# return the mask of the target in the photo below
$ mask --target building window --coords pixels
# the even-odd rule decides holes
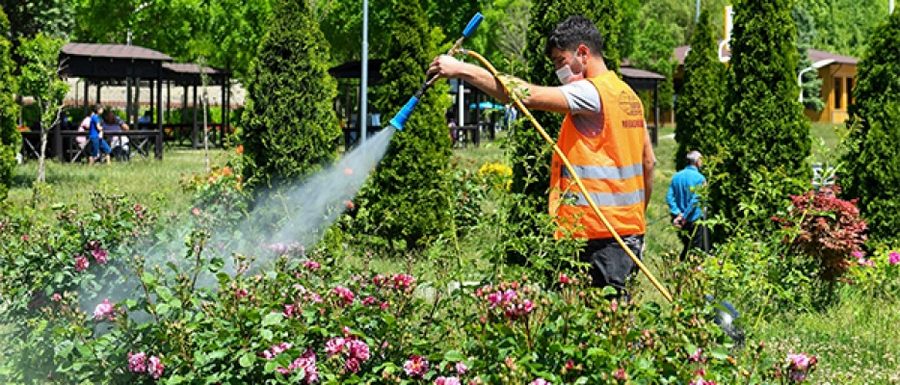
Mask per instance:
[[[842,109],[843,89],[843,79],[839,77],[835,77],[833,82],[834,86],[834,109],[837,110]]]
[[[846,79],[846,87],[847,101],[847,105],[848,107],[854,104],[853,95],[853,85],[854,78],[850,77],[849,77],[847,78]]]

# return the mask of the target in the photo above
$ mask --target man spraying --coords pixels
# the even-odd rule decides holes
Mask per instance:
[[[573,16],[558,24],[548,39],[546,53],[553,63],[562,86],[543,86],[531,84],[517,79],[513,81],[525,88],[523,103],[527,108],[566,114],[556,143],[573,164],[576,172],[583,181],[591,198],[598,204],[616,232],[620,235],[634,254],[640,257],[646,228],[645,211],[651,195],[655,158],[645,123],[642,103],[631,88],[606,67],[602,55],[602,37],[594,24],[583,16]],[[568,234],[588,241],[580,257],[591,265],[590,273],[595,286],[611,286],[623,295],[627,278],[636,266],[590,207],[559,158],[555,154],[551,164],[549,210],[558,223],[557,239]],[[510,101],[500,83],[486,69],[459,61],[449,56],[438,56],[431,65],[427,73],[447,78],[460,78],[502,102]]]

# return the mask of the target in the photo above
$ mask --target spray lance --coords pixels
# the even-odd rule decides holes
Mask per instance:
[[[437,74],[423,83],[417,91],[394,117],[388,123],[397,130],[402,131],[406,122],[416,107],[418,103],[424,94],[434,83],[438,78]],[[461,49],[463,41],[472,35],[484,19],[483,15],[480,12],[475,14],[465,27],[461,37],[457,39],[453,46],[447,53],[449,55]]]

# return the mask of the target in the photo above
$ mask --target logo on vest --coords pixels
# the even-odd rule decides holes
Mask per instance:
[[[642,115],[642,107],[640,99],[635,96],[634,94],[623,90],[619,95],[618,100],[618,104],[620,108],[624,112],[629,115]]]

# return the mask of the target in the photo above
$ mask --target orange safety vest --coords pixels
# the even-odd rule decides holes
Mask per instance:
[[[577,130],[569,112],[563,121],[557,144],[570,161],[595,203],[620,236],[644,234],[646,228],[644,199],[645,193],[643,174],[643,150],[646,138],[643,106],[640,100],[629,86],[617,77],[616,72],[610,71],[593,78],[589,78],[599,92],[602,108],[603,130],[596,137],[588,137]],[[612,234],[590,207],[560,158],[554,152],[551,165],[549,213],[554,216],[560,229],[556,233],[556,239],[568,234],[578,238],[594,239],[613,238]]]

